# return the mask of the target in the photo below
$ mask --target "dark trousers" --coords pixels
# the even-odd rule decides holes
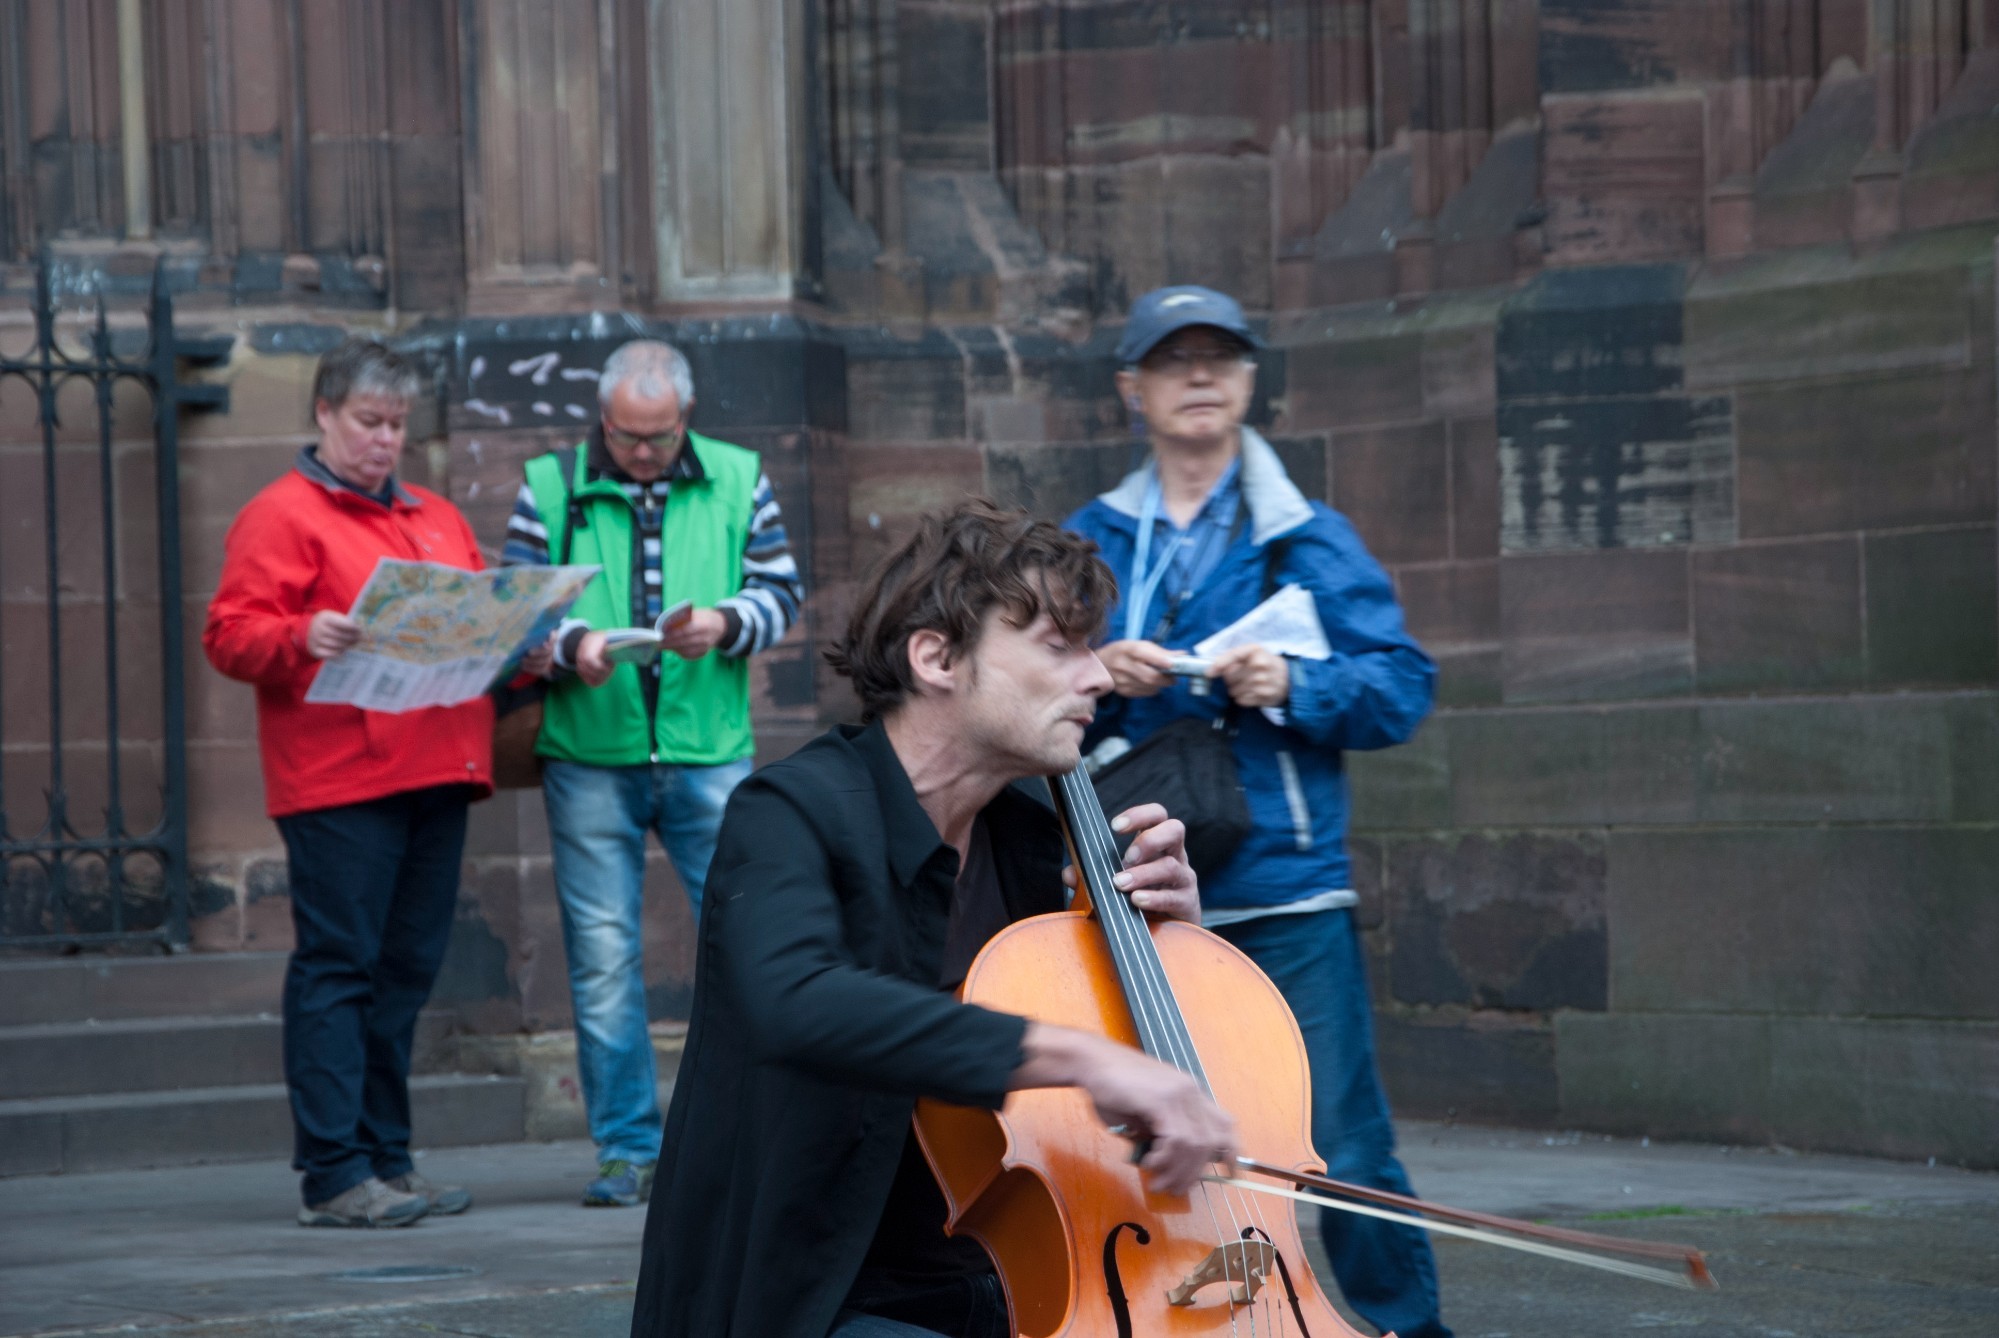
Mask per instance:
[[[295,1129],[294,1169],[302,1172],[302,1198],[307,1205],[322,1203],[372,1176],[389,1178],[409,1172],[410,1109],[407,1082],[415,1024],[443,960],[455,907],[470,791],[450,784],[277,819],[287,847],[295,939],[284,986],[284,1065]]]
[[[1013,1332],[1002,1286],[997,1273],[985,1272],[912,1277],[864,1266],[827,1338],[1008,1338]]]
[[[1305,914],[1268,916],[1216,927],[1216,932],[1249,955],[1280,989],[1301,1028],[1310,1067],[1313,1144],[1332,1178],[1406,1195],[1414,1192],[1396,1156],[1388,1105],[1377,1074],[1365,963],[1349,909]],[[1321,1212],[1322,1241],[1340,1288],[1351,1307],[1383,1333],[1392,1330],[1404,1338],[1451,1338],[1441,1320],[1435,1263],[1427,1235],[1418,1228],[1324,1208]]]

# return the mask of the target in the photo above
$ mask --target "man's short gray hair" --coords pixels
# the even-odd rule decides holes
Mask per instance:
[[[670,388],[683,411],[693,402],[695,391],[690,365],[679,351],[663,341],[636,340],[619,347],[605,362],[598,381],[599,405],[608,405],[618,386],[630,383],[639,394],[647,398],[662,398]]]

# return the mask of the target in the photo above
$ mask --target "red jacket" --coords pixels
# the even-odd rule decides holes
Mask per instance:
[[[470,782],[482,799],[491,793],[491,700],[393,714],[303,701],[320,665],[304,648],[307,626],[317,610],[347,611],[382,556],[480,569],[484,564],[468,523],[451,502],[425,489],[402,485],[389,508],[344,488],[315,481],[296,469],[264,488],[237,516],[227,534],[220,585],[209,607],[202,645],[215,668],[257,688],[259,740],[269,815],[275,818],[447,783]]]

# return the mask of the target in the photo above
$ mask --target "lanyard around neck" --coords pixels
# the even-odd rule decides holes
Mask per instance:
[[[1143,639],[1149,604],[1171,566],[1172,560],[1185,538],[1185,531],[1177,531],[1159,555],[1157,562],[1148,569],[1148,561],[1153,533],[1162,501],[1162,491],[1155,467],[1142,503],[1135,542],[1134,560],[1125,612],[1125,639]]]

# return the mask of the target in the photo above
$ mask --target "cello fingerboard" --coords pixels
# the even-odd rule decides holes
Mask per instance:
[[[1057,777],[1051,788],[1079,877],[1103,930],[1143,1049],[1149,1054],[1186,1072],[1208,1089],[1208,1080],[1143,915],[1112,882],[1122,867],[1116,841],[1091,780],[1080,767]]]

